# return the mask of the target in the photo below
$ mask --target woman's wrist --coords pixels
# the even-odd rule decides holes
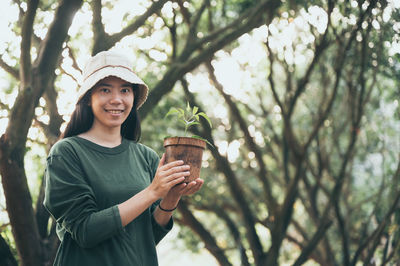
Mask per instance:
[[[177,207],[180,198],[176,199],[171,199],[165,198],[161,200],[159,204],[160,209],[164,211],[164,210],[169,211],[173,211]]]
[[[161,202],[160,202],[158,206],[161,211],[168,212],[172,212],[177,208],[177,204],[175,207],[171,208],[166,208],[162,207]]]
[[[158,197],[156,193],[152,190],[150,186],[144,189],[144,190],[147,195],[149,198],[153,203],[157,201],[157,200],[161,198],[159,197]]]

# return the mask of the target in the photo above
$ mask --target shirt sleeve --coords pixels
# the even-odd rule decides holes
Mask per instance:
[[[173,227],[173,219],[171,216],[171,218],[165,227],[162,226],[157,223],[154,217],[154,215],[152,215],[151,218],[153,232],[154,240],[156,245],[162,240]],[[153,207],[153,212],[155,208],[156,207]]]
[[[155,243],[158,244],[166,235],[172,228],[173,226],[173,220],[172,216],[171,218],[165,227],[162,226],[157,223],[153,215],[151,215],[151,221],[154,239]],[[151,179],[153,179],[156,173],[157,169],[160,159],[157,154],[153,151],[152,153],[154,153],[150,162],[151,175]],[[151,209],[151,213],[153,214],[160,201],[161,200],[159,200],[152,204]]]
[[[87,182],[81,169],[79,161],[77,157],[72,155],[71,152],[66,150],[65,152],[57,155],[50,155],[47,160],[47,165],[45,173],[46,183],[46,188],[44,205],[49,212],[56,220],[58,224],[67,231],[80,247],[87,248],[92,247],[116,234],[118,231],[122,230],[122,223],[117,205],[109,208],[101,210],[98,209],[93,191]]]

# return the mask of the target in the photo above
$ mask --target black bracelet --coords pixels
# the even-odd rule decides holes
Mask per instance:
[[[160,204],[157,206],[161,209],[160,210],[167,212],[171,212],[173,211],[178,207],[176,206],[175,208],[171,209],[165,209],[161,207],[161,204]]]

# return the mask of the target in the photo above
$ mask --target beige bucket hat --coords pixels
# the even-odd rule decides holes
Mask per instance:
[[[138,93],[134,95],[137,102],[137,109],[139,109],[147,99],[148,91],[148,87],[132,70],[133,63],[128,60],[127,57],[119,53],[112,51],[103,51],[90,58],[84,67],[82,80],[80,88],[78,92],[78,102],[82,96],[101,80],[109,76],[115,76],[133,84],[137,84],[139,88]]]

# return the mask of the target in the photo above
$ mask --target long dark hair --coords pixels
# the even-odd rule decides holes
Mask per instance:
[[[94,117],[91,106],[89,106],[92,88],[87,92],[84,95],[77,103],[69,121],[64,132],[60,138],[65,138],[78,135],[87,131],[93,126]],[[137,98],[139,90],[137,84],[132,84],[132,88],[135,96],[133,106],[131,111],[127,118],[121,126],[121,137],[137,142],[140,140],[141,132],[141,128],[139,116],[137,109]]]

